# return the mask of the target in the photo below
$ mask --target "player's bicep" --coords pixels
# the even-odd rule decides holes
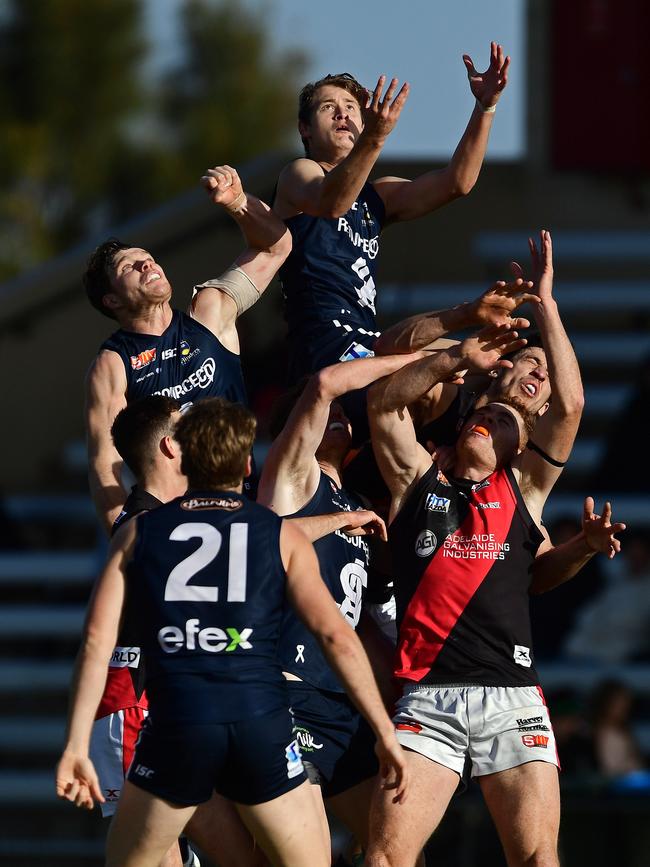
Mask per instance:
[[[116,456],[110,432],[113,421],[122,408],[126,407],[126,378],[121,359],[114,352],[104,352],[99,355],[89,370],[86,380],[86,420],[89,450],[89,455],[96,456],[105,450]]]
[[[318,216],[320,201],[325,175],[323,170],[315,161],[308,159],[298,159],[284,168],[279,177],[275,204],[274,209],[281,218],[285,219],[299,212],[303,212],[314,216]]]
[[[125,593],[125,580],[126,566],[132,555],[135,538],[137,519],[133,519],[122,526],[112,539],[106,564],[93,589],[89,603],[86,619],[85,631],[86,637],[101,653],[108,656],[116,642]]]
[[[372,444],[379,468],[393,498],[400,496],[408,489],[413,482],[427,471],[431,465],[431,456],[417,441],[413,424],[407,409],[385,412],[371,405],[369,409],[369,418]]]

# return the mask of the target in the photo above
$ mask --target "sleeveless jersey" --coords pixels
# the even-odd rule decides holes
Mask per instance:
[[[246,405],[247,401],[239,355],[228,351],[207,328],[184,312],[174,310],[171,323],[161,336],[149,335],[119,330],[112,334],[99,348],[118,352],[124,364],[127,381],[127,404],[138,398],[153,394],[162,394],[178,400],[185,405],[206,397],[218,396]]]
[[[354,629],[360,618],[363,592],[367,585],[367,573],[369,558],[369,546],[363,537],[351,537],[338,530],[314,542],[323,579],[344,617]],[[345,689],[329,666],[316,640],[291,608],[286,607],[283,620],[279,650],[279,657],[282,669],[321,689],[343,693]],[[351,511],[363,508],[360,501],[337,486],[329,476],[321,472],[319,486],[309,503],[291,517],[300,517],[326,514],[339,511]]]
[[[277,646],[285,596],[286,577],[281,559],[279,542],[281,519],[271,511],[234,492],[192,492],[139,517],[132,561],[127,568],[127,589],[138,613],[142,647],[146,662],[146,686],[151,714],[177,722],[232,722],[288,706],[287,687],[277,660]]]
[[[389,538],[396,570],[395,581],[399,634],[395,676],[424,683],[499,686],[535,686],[539,681],[532,660],[528,591],[532,564],[543,536],[528,512],[510,467],[499,470],[480,483],[444,477],[435,464],[418,482],[390,527]]]
[[[385,209],[382,201],[372,184],[367,182],[349,211],[343,217],[333,218],[314,217],[303,213],[284,220],[292,235],[292,252],[279,271],[284,301],[284,314],[287,321],[293,379],[339,360],[343,349],[356,343],[372,343],[378,332],[375,316],[375,295],[376,259],[379,249],[379,235],[384,221]],[[333,357],[326,358],[328,349]]]
[[[110,659],[105,689],[96,714],[96,719],[132,707],[148,708],[148,701],[144,691],[145,669],[139,644],[138,617],[127,593],[124,604],[117,644]],[[113,524],[112,535],[130,518],[139,513],[153,509],[163,505],[161,501],[139,486],[134,485],[120,513]]]

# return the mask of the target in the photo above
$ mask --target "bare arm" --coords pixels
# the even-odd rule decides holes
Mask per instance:
[[[555,461],[564,464],[569,458],[578,429],[584,405],[584,395],[578,362],[561,320],[557,304],[553,296],[553,272],[551,233],[543,229],[540,235],[541,248],[538,253],[534,240],[529,241],[536,276],[535,287],[540,299],[536,309],[536,318],[546,356],[552,393],[549,409],[537,422],[532,438],[533,442]],[[532,515],[540,516],[547,497],[563,469],[552,465],[530,449],[526,449],[515,461],[514,468],[521,473],[520,486]]]
[[[601,516],[594,513],[594,499],[587,496],[584,505],[581,532],[567,542],[543,552],[537,556],[533,568],[533,578],[530,589],[532,594],[540,594],[551,590],[574,577],[596,553],[602,552],[612,559],[621,549],[620,540],[616,538],[615,534],[623,531],[627,526],[623,523],[611,523],[611,504],[606,502]]]
[[[309,540],[313,542],[338,530],[342,531],[351,536],[360,535],[379,536],[382,540],[387,541],[385,522],[375,512],[368,510],[357,510],[348,512],[342,511],[321,515],[293,518],[288,519],[291,524],[298,527]]]
[[[259,298],[291,251],[291,236],[284,224],[264,202],[252,195],[244,192],[237,172],[229,166],[220,166],[207,171],[200,180],[213,202],[223,207],[238,224],[244,236],[247,247],[228,270],[221,277],[210,281],[192,298],[191,315],[212,331],[230,351],[239,352],[239,346],[235,323],[242,310],[228,293],[219,288],[220,280],[227,279],[232,269],[239,269],[244,275],[246,293],[251,295],[251,303]]]
[[[504,54],[502,46],[492,42],[490,64],[485,73],[478,73],[468,55],[462,57],[467,69],[471,90],[477,101],[466,129],[447,167],[440,171],[431,171],[411,181],[388,177],[375,181],[375,187],[386,205],[386,221],[400,221],[413,219],[431,212],[460,196],[467,195],[475,184],[482,166],[494,117],[494,107],[507,83],[509,60]]]
[[[409,86],[405,83],[393,100],[397,86],[397,79],[392,79],[384,99],[381,95],[385,81],[385,76],[381,76],[365,110],[364,117],[364,126],[351,151],[341,162],[326,173],[317,162],[310,159],[299,159],[285,167],[279,178],[274,209],[284,219],[301,212],[314,216],[332,218],[344,215],[353,204],[366,181],[380,154],[386,138],[395,125],[408,95]]]
[[[126,377],[122,360],[117,353],[105,350],[100,353],[91,366],[86,379],[86,424],[90,490],[98,516],[106,532],[110,533],[114,522],[121,510],[127,495],[121,483],[120,475],[123,462],[113,443],[110,431],[115,417],[126,404]]]
[[[88,756],[90,738],[93,721],[105,686],[110,656],[116,643],[124,596],[124,571],[131,554],[137,521],[133,520],[120,529],[112,541],[106,566],[95,586],[89,604],[81,647],[76,662],[72,685],[65,747],[57,767],[56,784],[58,796],[91,810],[94,800],[104,801],[95,770]]]
[[[368,721],[377,737],[376,750],[380,760],[382,776],[388,779],[385,787],[396,788],[396,801],[404,800],[408,782],[406,764],[403,751],[396,740],[392,724],[385,709],[366,655],[357,636],[343,617],[321,578],[317,558],[312,546],[297,528],[290,526],[285,520],[281,533],[281,552],[287,575],[287,594],[290,602],[304,623],[316,637],[329,663],[343,683],[352,701]]]
[[[291,514],[308,502],[316,489],[320,473],[315,454],[325,432],[331,403],[346,392],[365,387],[379,378],[393,372],[420,355],[416,354],[357,359],[329,366],[311,377],[296,404],[283,430],[274,441],[265,460],[258,493],[258,501],[282,515]]]

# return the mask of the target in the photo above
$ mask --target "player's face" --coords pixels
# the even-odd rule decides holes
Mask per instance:
[[[541,415],[547,407],[551,394],[545,351],[541,348],[533,347],[521,351],[513,360],[513,367],[503,369],[498,382],[498,396],[515,398],[523,403],[529,412]]]
[[[306,124],[301,122],[299,126],[301,136],[309,142],[310,157],[316,160],[343,158],[351,150],[363,128],[361,107],[353,95],[344,89],[331,85],[325,85],[317,89],[312,107],[310,122]]]
[[[492,402],[475,411],[463,428],[459,437],[458,446],[475,455],[488,464],[494,463],[495,468],[502,466],[517,455],[524,435],[525,426],[522,417],[514,408],[497,402]]]
[[[115,255],[110,279],[111,285],[111,295],[116,297],[119,304],[126,307],[130,310],[137,310],[140,306],[164,302],[169,300],[171,296],[171,287],[161,266],[157,264],[148,252],[139,248],[129,248],[120,251]]]

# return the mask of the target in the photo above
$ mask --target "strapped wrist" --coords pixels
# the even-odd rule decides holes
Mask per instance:
[[[485,114],[491,114],[495,113],[496,109],[496,104],[493,105],[486,108],[482,104],[477,98],[476,100],[476,104],[481,110]]]

